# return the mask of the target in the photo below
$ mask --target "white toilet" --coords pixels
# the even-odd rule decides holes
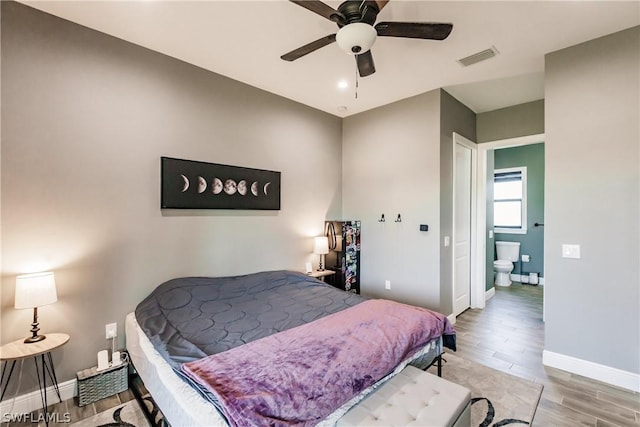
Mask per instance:
[[[510,274],[514,267],[513,262],[518,261],[520,244],[519,242],[496,241],[497,260],[494,261],[495,281],[495,286],[511,286]]]

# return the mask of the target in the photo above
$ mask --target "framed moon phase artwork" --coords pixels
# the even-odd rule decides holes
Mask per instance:
[[[281,190],[281,172],[271,171],[165,157],[161,157],[161,209],[235,209],[258,210],[280,210]]]

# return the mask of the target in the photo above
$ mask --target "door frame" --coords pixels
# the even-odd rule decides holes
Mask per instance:
[[[478,144],[455,132],[454,131],[452,141],[452,200],[452,234],[450,243],[452,252],[450,267],[452,281],[451,282],[451,292],[452,318],[455,311],[453,310],[455,299],[454,287],[455,285],[455,221],[456,205],[455,201],[456,181],[456,165],[455,156],[457,143],[471,149],[471,197],[470,252],[470,304],[471,308],[484,308],[484,290],[480,299],[477,290],[482,283],[478,284],[478,269],[482,269],[482,274],[484,274],[484,262],[479,263],[478,241],[477,239],[479,223],[478,218],[478,197],[477,193],[479,176],[478,172]]]
[[[485,281],[486,265],[485,267],[487,237],[486,216],[487,172],[487,151],[499,148],[508,148],[545,142],[545,133],[491,141],[477,144],[478,152],[478,164],[477,171],[478,175],[477,198],[478,209],[477,214],[478,228],[475,236],[479,253],[482,258],[481,276],[476,277],[476,282],[472,281],[472,285],[476,287],[474,293],[478,295],[482,294],[482,304],[476,308],[484,308],[485,304],[485,299],[484,295],[486,286]],[[546,300],[543,295],[543,321],[545,312]],[[478,269],[477,274],[480,274],[480,269]]]

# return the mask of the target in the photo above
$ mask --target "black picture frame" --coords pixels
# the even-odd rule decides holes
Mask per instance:
[[[253,210],[280,210],[281,196],[281,173],[273,171],[166,157],[161,157],[161,209],[230,209]]]

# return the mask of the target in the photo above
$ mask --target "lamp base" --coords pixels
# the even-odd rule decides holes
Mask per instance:
[[[32,336],[25,339],[24,342],[25,343],[33,343],[41,341],[47,338],[46,337],[45,335],[35,335],[37,336]]]
[[[34,307],[33,318],[33,322],[31,325],[32,327],[30,331],[33,335],[31,337],[27,337],[24,341],[24,343],[33,343],[41,341],[47,337],[44,335],[39,335],[38,333],[40,329],[39,327],[38,318],[37,307]]]
[[[318,269],[318,271],[325,271],[325,256],[324,254],[320,254],[320,259]]]

